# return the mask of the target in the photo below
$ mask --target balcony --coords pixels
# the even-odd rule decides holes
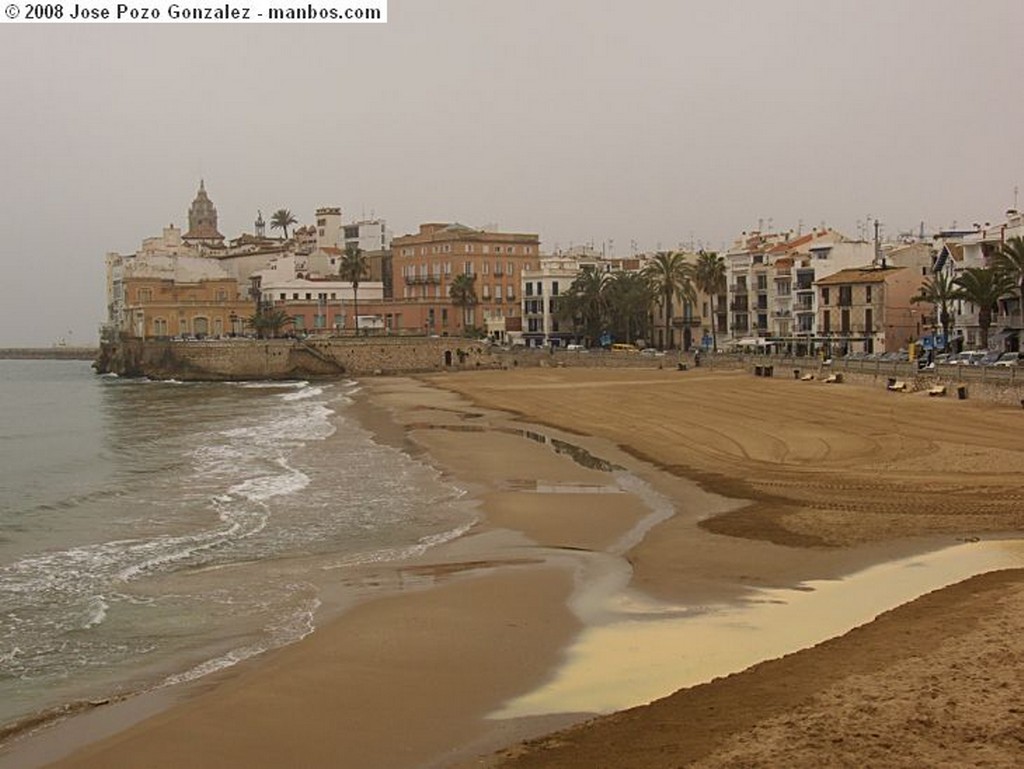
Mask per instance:
[[[733,284],[729,286],[729,292],[733,294],[745,294],[750,290],[746,284]]]
[[[441,277],[438,273],[437,275],[422,275],[416,276],[408,275],[404,277],[405,283],[408,285],[416,285],[441,284]]]
[[[776,309],[773,314],[773,317],[778,318],[787,318],[792,316],[792,311],[788,309]]]
[[[745,299],[741,301],[734,301],[729,303],[729,308],[731,311],[742,312],[748,312],[748,305]]]
[[[702,319],[698,317],[673,317],[671,323],[674,328],[684,328],[688,327],[691,328],[700,327],[702,324]]]

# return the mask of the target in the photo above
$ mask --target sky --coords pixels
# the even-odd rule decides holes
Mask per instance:
[[[1018,0],[632,0],[390,0],[387,25],[0,25],[0,208],[6,220],[0,247],[5,302],[0,303],[0,347],[95,343],[106,312],[104,258],[107,252],[131,253],[170,222],[182,227],[201,178],[218,211],[221,232],[230,238],[251,230],[257,214],[288,208],[305,225],[319,206],[341,206],[346,218],[383,217],[395,235],[415,232],[422,221],[450,221],[539,234],[544,252],[589,242],[609,254],[693,246],[721,250],[744,230],[807,230],[825,223],[855,238],[868,218],[880,219],[885,234],[1000,221],[1024,181],[1024,4]]]

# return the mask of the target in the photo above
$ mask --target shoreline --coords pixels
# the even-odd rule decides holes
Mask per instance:
[[[430,588],[369,599],[320,626],[311,637],[204,680],[149,721],[114,735],[56,765],[63,766],[117,766],[116,757],[175,751],[170,735],[185,727],[212,751],[228,739],[203,728],[203,720],[227,707],[260,708],[261,693],[279,690],[274,674],[285,668],[301,671],[321,664],[333,643],[346,644],[352,627],[365,626],[378,643],[393,637],[380,629],[411,611],[423,611],[426,624],[442,616],[454,624],[412,641],[393,659],[406,663],[423,657],[425,646],[460,638],[450,606],[463,605],[476,620],[509,630],[509,614],[532,592],[543,593],[544,600],[516,620],[530,628],[516,638],[518,653],[529,652],[511,680],[487,685],[484,699],[447,678],[432,685],[459,695],[464,705],[447,717],[459,721],[457,753],[438,749],[442,713],[433,714],[432,734],[421,734],[419,758],[409,755],[411,748],[382,762],[351,765],[443,766],[589,716],[583,713],[514,723],[480,724],[480,717],[515,691],[533,690],[563,664],[567,647],[582,625],[568,607],[573,581],[609,577],[608,558],[592,556],[620,547],[632,570],[632,588],[666,601],[739,600],[754,587],[791,585],[809,577],[833,578],[895,555],[919,552],[949,539],[942,531],[915,540],[863,541],[857,547],[796,549],[768,541],[725,537],[700,525],[710,517],[751,506],[707,492],[683,474],[641,462],[625,446],[576,428],[542,430],[621,466],[679,507],[673,517],[659,522],[635,544],[628,537],[649,512],[625,491],[595,491],[609,485],[608,470],[586,468],[544,443],[507,431],[514,424],[521,430],[543,422],[481,404],[466,405],[448,377],[427,377],[423,380],[366,380],[367,400],[359,406],[360,420],[379,440],[423,456],[453,478],[472,476],[471,493],[484,511],[482,529],[429,551],[426,556],[384,567],[404,583]],[[247,766],[272,766],[273,740],[246,748]],[[494,650],[477,645],[464,651],[463,658],[494,666]],[[348,713],[359,713],[380,681],[369,680]],[[520,373],[539,388],[560,372]],[[375,670],[406,696],[406,686],[384,666]],[[305,713],[332,712],[341,706],[330,697]],[[648,372],[608,372],[607,381],[627,376],[658,380]],[[677,552],[686,543],[688,561],[665,557],[666,550]],[[492,591],[509,590],[509,599],[495,608]],[[301,724],[290,723],[289,739],[309,731]],[[510,475],[500,460],[515,457],[515,472]],[[175,758],[198,766],[194,753]],[[242,765],[222,756],[219,766]],[[483,423],[506,430],[476,430]],[[533,621],[539,611],[546,619],[542,626]],[[376,738],[386,741],[387,729],[379,729]],[[780,556],[802,555],[795,564]],[[252,740],[251,728],[238,737]]]

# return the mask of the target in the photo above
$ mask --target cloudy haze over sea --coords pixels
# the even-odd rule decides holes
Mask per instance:
[[[868,216],[880,218],[887,234],[996,220],[1014,203],[1014,186],[1024,186],[1024,100],[1019,99],[1024,5],[1016,0],[860,1],[774,0],[770,2],[553,0],[499,3],[474,0],[390,0],[387,25],[177,25],[57,26],[0,25],[0,78],[5,112],[0,124],[0,205],[6,224],[0,246],[6,291],[0,310],[0,345],[93,344],[104,313],[103,258],[107,251],[129,252],[169,223],[182,224],[201,177],[219,211],[222,232],[230,238],[250,229],[257,214],[287,207],[308,224],[317,205],[340,205],[349,216],[383,216],[397,235],[431,219],[539,233],[545,250],[588,242],[615,254],[692,244],[719,249],[742,230],[806,228],[825,223],[854,236]]]

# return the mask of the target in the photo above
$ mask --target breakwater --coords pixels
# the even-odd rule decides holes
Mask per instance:
[[[46,359],[61,360],[95,360],[99,351],[97,347],[53,347],[49,348],[0,348],[0,359],[19,360],[42,360]]]

